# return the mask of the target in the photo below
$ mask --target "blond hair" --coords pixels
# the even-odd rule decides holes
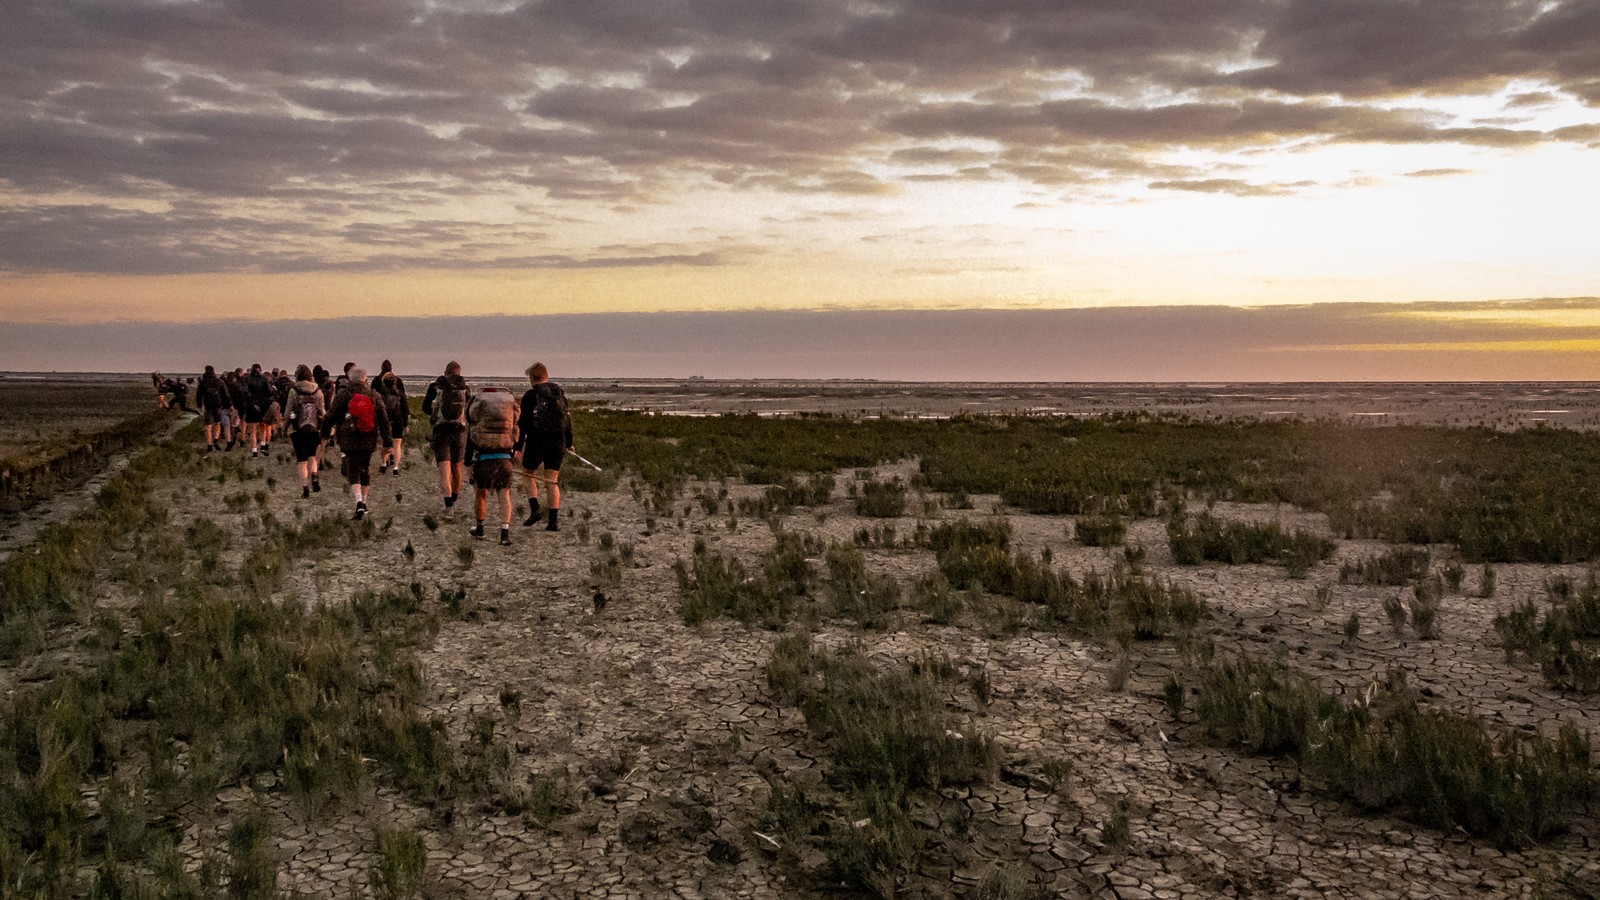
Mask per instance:
[[[534,362],[525,372],[531,384],[537,384],[548,379],[548,368],[541,362]]]

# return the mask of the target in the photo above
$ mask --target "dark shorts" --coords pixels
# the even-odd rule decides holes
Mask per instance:
[[[467,441],[467,434],[464,428],[458,431],[434,432],[432,439],[432,447],[437,462],[461,463],[465,460]]]
[[[511,486],[513,467],[510,458],[498,458],[496,459],[479,459],[473,466],[473,482],[477,488],[488,491],[507,489]]]
[[[294,430],[291,435],[291,441],[297,462],[305,462],[316,456],[320,450],[321,438],[319,430],[313,427],[302,427]]]
[[[247,406],[244,411],[244,421],[249,424],[258,424],[264,421],[265,411],[251,406]]]
[[[344,450],[344,456],[341,466],[342,472],[348,483],[368,486],[371,482],[371,466],[372,450],[359,451]]]
[[[560,441],[538,441],[531,440],[524,446],[522,464],[525,471],[531,472],[542,466],[548,472],[559,472],[565,455],[565,449]]]
[[[204,407],[202,416],[204,424],[222,424],[224,420],[223,410],[219,408]]]

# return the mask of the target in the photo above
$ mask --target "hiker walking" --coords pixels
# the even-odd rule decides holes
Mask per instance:
[[[268,429],[263,426],[272,400],[272,387],[259,362],[251,365],[250,373],[244,377],[242,385],[245,393],[244,417],[246,438],[250,444],[252,459],[267,451],[264,436]]]
[[[228,441],[224,449],[231,450],[237,443],[242,444],[245,439],[241,415],[246,403],[245,393],[242,382],[243,369],[237,368],[224,373],[223,380],[228,396],[228,404],[224,411],[226,419],[225,430],[228,436]]]
[[[225,417],[223,411],[228,402],[227,390],[221,378],[216,374],[214,366],[206,365],[197,386],[196,399],[201,411],[204,436],[206,440],[206,451],[211,452],[220,449],[220,441],[225,431]]]
[[[430,417],[432,447],[439,469],[441,489],[446,510],[451,509],[460,495],[467,441],[467,409],[470,391],[468,384],[462,376],[460,362],[452,361],[446,365],[444,374],[429,385],[423,401],[423,412]]]
[[[354,517],[358,521],[365,517],[371,477],[370,467],[372,454],[390,441],[387,416],[380,411],[380,399],[367,383],[365,370],[354,366],[348,373],[346,386],[338,392],[320,429],[324,439],[337,432],[337,442],[343,455],[342,469],[356,503]]]
[[[395,373],[390,360],[384,360],[381,365],[381,372],[373,387],[383,400],[386,414],[389,420],[392,444],[380,465],[380,474],[390,467],[397,478],[400,474],[400,465],[403,455],[403,439],[408,429],[410,410],[403,380]]]
[[[510,487],[513,469],[513,454],[517,441],[518,404],[514,394],[502,387],[490,386],[473,396],[468,409],[468,437],[473,457],[473,482],[476,488],[475,501],[476,524],[470,533],[476,538],[483,539],[487,500],[490,493],[498,494],[502,519],[500,542],[506,545],[510,543],[509,531],[512,512]]]
[[[290,437],[302,486],[302,499],[308,499],[312,493],[321,491],[319,476],[322,439],[321,424],[327,410],[324,395],[314,380],[312,370],[303,364],[296,369],[296,381],[292,384],[287,405],[291,430]]]
[[[540,520],[539,488],[543,486],[548,531],[559,531],[560,490],[559,475],[564,455],[574,447],[567,397],[559,384],[549,381],[547,366],[536,362],[525,371],[532,387],[521,397],[518,450],[527,484],[529,515],[523,524],[530,527]]]

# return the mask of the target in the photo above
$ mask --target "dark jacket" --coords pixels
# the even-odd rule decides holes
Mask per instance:
[[[526,391],[521,400],[520,409],[519,433],[522,437],[518,445],[519,449],[525,445],[546,446],[557,443],[564,449],[572,449],[573,439],[570,414],[566,410],[567,403],[564,391],[557,383],[545,381]],[[561,411],[561,422],[555,430],[550,430],[542,426],[538,420],[540,404],[546,405],[555,403]]]
[[[197,385],[197,401],[208,410],[219,410],[230,405],[227,388],[222,379],[214,373],[202,375]]]
[[[383,412],[382,399],[368,385],[346,382],[345,388],[339,391],[330,408],[321,428],[324,438],[336,434],[339,448],[348,453],[371,452],[382,446],[390,445],[392,439],[387,416]],[[374,406],[374,431],[362,432],[355,428],[354,419],[347,414],[351,397],[356,394],[366,395]]]
[[[228,401],[224,408],[232,408],[242,414],[246,407],[247,399],[241,378],[230,373],[222,378],[228,395]]]
[[[410,413],[409,404],[403,380],[391,371],[380,375],[373,384],[374,390],[384,399],[392,433],[397,437],[402,435],[407,431]]]
[[[257,412],[264,413],[273,401],[274,392],[271,380],[265,373],[253,372],[243,378],[243,386],[246,394],[248,407]]]
[[[471,403],[471,392],[468,383],[462,376],[446,374],[441,376],[431,383],[425,394],[422,407],[424,414],[429,416],[432,423],[441,390],[452,387],[466,392],[466,401],[463,405],[463,410]],[[433,426],[434,433],[458,432],[465,428],[464,422],[458,426],[454,423],[438,423]]]

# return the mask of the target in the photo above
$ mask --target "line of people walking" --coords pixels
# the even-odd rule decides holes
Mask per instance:
[[[340,452],[340,467],[355,503],[353,517],[361,521],[369,511],[372,456],[379,454],[379,474],[400,475],[411,412],[404,382],[386,359],[377,378],[369,381],[367,371],[350,361],[338,378],[320,366],[299,365],[291,378],[286,370],[264,371],[259,364],[219,374],[208,364],[195,389],[208,453],[231,451],[236,446],[249,447],[251,458],[268,455],[272,439],[286,432],[293,450],[304,500],[321,490],[320,474],[326,447],[331,442]],[[509,545],[514,471],[520,462],[529,510],[524,526],[546,522],[546,530],[559,531],[559,474],[564,457],[573,450],[571,419],[564,389],[549,380],[547,367],[537,361],[525,371],[530,387],[519,400],[506,388],[489,385],[475,391],[462,375],[459,362],[452,361],[426,391],[421,409],[428,418],[430,446],[438,466],[444,509],[452,510],[461,495],[463,476],[471,466],[469,483],[476,488],[472,536],[484,539],[488,500],[497,498],[501,520],[500,541]]]

